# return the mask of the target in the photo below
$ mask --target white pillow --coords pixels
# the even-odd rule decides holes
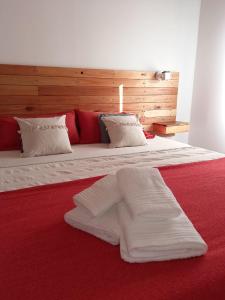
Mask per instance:
[[[103,122],[105,120],[113,121],[121,123],[135,123],[139,122],[136,115],[118,115],[110,116],[111,115],[102,117]]]
[[[23,150],[22,157],[31,157],[38,156],[56,154],[73,152],[69,140],[66,124],[65,126],[65,120],[66,116],[64,114],[63,116],[48,118],[29,118],[23,119],[19,118],[15,118],[19,124],[21,137],[22,138]]]
[[[132,122],[130,121],[126,122],[126,123],[122,121],[111,120],[108,118],[104,118],[103,121],[105,124],[107,128],[110,139],[110,142],[109,147],[113,148],[118,147],[137,146],[146,145],[147,141],[145,136],[141,125],[137,120]]]

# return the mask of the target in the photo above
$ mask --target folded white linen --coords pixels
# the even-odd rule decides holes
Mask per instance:
[[[118,245],[119,243],[120,231],[120,227],[118,221],[118,217],[116,209],[116,206],[112,206],[103,216],[97,217],[93,217],[85,208],[77,207],[68,212],[64,215],[64,219],[66,223],[77,229],[82,230],[99,238],[113,245]]]
[[[114,175],[107,175],[93,184],[92,186],[84,190],[80,193],[75,195],[73,198],[75,204],[79,207],[84,207],[94,216],[100,216],[102,215],[115,204],[121,200],[121,195],[117,183],[117,177]]]
[[[117,173],[117,180],[121,195],[125,201],[131,213],[132,217],[136,217],[140,216],[155,219],[165,219],[175,217],[181,213],[181,209],[174,196],[170,189],[166,185],[158,169],[153,168],[149,167],[129,167],[120,169]]]
[[[120,241],[120,251],[122,259],[130,263],[137,262],[141,263],[142,262],[157,261],[179,259],[193,257],[202,255],[206,253],[208,248],[207,245],[196,230],[186,215],[182,212],[178,217],[160,221],[152,221],[149,217],[149,220],[141,218],[134,220],[131,217],[125,203],[122,200],[118,205],[118,209],[119,221],[121,226]]]

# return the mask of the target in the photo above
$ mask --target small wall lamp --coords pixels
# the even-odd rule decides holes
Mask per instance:
[[[170,80],[172,76],[171,72],[169,71],[163,71],[161,72],[156,72],[155,74],[155,78],[158,80]]]

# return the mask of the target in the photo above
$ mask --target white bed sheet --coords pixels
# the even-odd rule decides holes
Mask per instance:
[[[119,169],[126,166],[150,166],[155,167],[208,160],[224,157],[225,155],[204,149],[190,146],[170,139],[157,137],[148,141],[148,145],[137,147],[129,147],[114,149],[108,148],[107,145],[100,144],[86,145],[77,145],[73,146],[74,152],[70,154],[55,155],[30,158],[21,158],[19,151],[9,151],[0,153],[0,192],[8,191],[42,185],[62,182],[114,173]]]
[[[20,151],[0,151],[0,168],[3,167],[24,166],[38,164],[67,161],[70,160],[76,160],[94,157],[121,155],[135,153],[154,151],[169,149],[180,148],[190,146],[167,138],[162,138],[157,136],[153,139],[148,139],[148,145],[144,146],[133,147],[113,148],[115,149],[109,148],[107,144],[92,144],[72,145],[73,152],[72,153],[34,157],[23,158]]]

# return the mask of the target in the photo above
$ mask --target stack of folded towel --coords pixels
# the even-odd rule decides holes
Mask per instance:
[[[120,240],[120,227],[118,221],[116,204],[121,200],[121,196],[119,191],[117,187],[117,179],[115,175],[108,175],[95,183],[89,188],[74,196],[73,199],[74,203],[77,207],[70,211],[65,214],[64,218],[67,223],[76,228],[80,229],[101,239],[114,245],[118,245]]]
[[[119,170],[115,175],[108,175],[98,181],[89,188],[74,196],[73,200],[77,207],[65,214],[65,221],[72,226],[76,228],[84,231],[114,245],[120,244],[120,251],[122,259],[128,262],[142,262],[168,260],[185,258],[203,255],[207,250],[207,246],[188,218],[185,214],[172,193],[165,183],[160,173],[157,169],[149,167],[136,168],[134,167],[128,167]]]

